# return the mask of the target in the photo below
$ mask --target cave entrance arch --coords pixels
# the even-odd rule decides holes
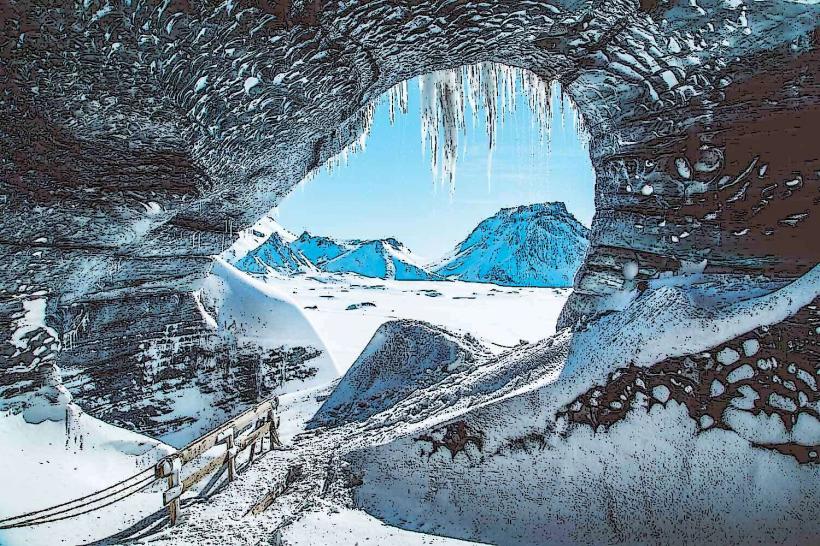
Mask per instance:
[[[370,324],[380,315],[382,322],[403,318],[419,319],[470,333],[499,348],[540,340],[554,333],[558,315],[588,246],[588,229],[593,215],[593,173],[586,144],[587,137],[576,109],[555,82],[546,82],[527,71],[485,63],[429,74],[397,85],[367,108],[361,136],[323,168],[317,169],[270,215],[240,235],[240,241],[222,256],[250,275],[265,279],[292,296],[313,320],[343,371],[351,365],[381,324]],[[498,320],[499,316],[530,318],[522,321]],[[471,285],[446,283],[444,279],[471,281]],[[366,324],[362,330],[349,327],[358,321]],[[329,277],[311,285],[317,275]],[[343,276],[348,273],[357,275],[355,281]],[[375,285],[365,291],[361,283]]]
[[[42,367],[57,363],[70,373],[69,389],[106,417],[142,431],[152,428],[143,388],[158,396],[163,387],[150,372],[158,362],[186,375],[190,367],[175,351],[206,336],[193,298],[217,253],[229,245],[237,229],[251,225],[308,173],[358,137],[361,108],[397,83],[431,71],[490,61],[529,69],[546,80],[559,79],[586,119],[596,180],[596,216],[592,230],[592,248],[561,322],[569,325],[607,309],[608,296],[625,286],[624,265],[637,264],[636,279],[679,270],[684,262],[703,263],[714,272],[740,267],[749,272],[794,277],[819,261],[809,216],[816,208],[811,189],[820,171],[813,145],[818,117],[816,71],[818,6],[788,1],[699,7],[626,0],[523,2],[230,2],[128,3],[115,7],[92,3],[41,6],[19,1],[4,12],[2,127],[2,214],[3,285],[1,345],[10,363],[3,375],[2,396],[13,406],[41,383]],[[24,334],[50,341],[20,346],[18,318],[36,308],[44,323]],[[171,333],[185,339],[157,360],[147,350]],[[117,393],[106,392],[106,379],[117,377]]]

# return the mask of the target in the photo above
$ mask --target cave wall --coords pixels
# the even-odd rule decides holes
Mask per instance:
[[[145,382],[130,380],[152,355],[147,348],[167,343],[169,327],[185,332],[160,364],[175,369],[181,385],[196,381],[189,348],[211,344],[220,352],[190,296],[210,269],[211,256],[230,246],[236,231],[250,225],[279,201],[296,183],[358,136],[367,104],[398,82],[435,70],[490,60],[530,69],[544,78],[560,80],[578,106],[590,134],[590,150],[597,175],[592,247],[561,320],[567,326],[608,309],[611,294],[657,275],[699,263],[712,272],[737,271],[793,278],[818,262],[820,247],[813,239],[811,216],[817,208],[820,164],[813,138],[820,116],[818,101],[818,6],[784,0],[764,3],[626,1],[497,2],[450,1],[284,2],[138,1],[35,2],[23,0],[0,6],[0,356],[0,395],[5,406],[20,407],[46,367],[61,365],[77,402],[89,408],[107,408],[103,416],[129,424],[133,403],[145,396]],[[103,371],[120,390],[114,401],[95,375]],[[37,317],[26,309],[45,305],[45,326],[27,328]],[[150,431],[167,411],[160,408],[149,422],[133,426]],[[635,278],[623,276],[626,261],[639,265]],[[78,329],[72,318],[84,313],[87,327]]]

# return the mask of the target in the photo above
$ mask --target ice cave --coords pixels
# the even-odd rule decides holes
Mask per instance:
[[[517,0],[490,2],[467,0],[223,0],[0,0],[0,520],[0,544],[650,544],[812,544],[820,537],[820,248],[812,215],[820,208],[820,6],[816,0]],[[364,142],[379,98],[386,95],[392,116],[406,110],[408,80],[422,80],[422,136],[438,185],[458,192],[458,137],[466,118],[478,111],[491,132],[520,85],[547,135],[551,92],[560,86],[581,128],[595,173],[595,211],[581,263],[550,335],[497,350],[475,337],[415,319],[384,323],[343,375],[303,309],[275,287],[241,273],[226,256],[255,237],[286,237],[264,222],[273,208],[320,168],[338,168]],[[305,240],[296,265],[317,246]]]

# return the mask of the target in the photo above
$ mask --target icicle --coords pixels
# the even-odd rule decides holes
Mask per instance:
[[[408,93],[407,82],[406,80],[389,89],[387,93],[389,109],[389,120],[391,125],[394,124],[397,110],[404,114],[408,113]]]

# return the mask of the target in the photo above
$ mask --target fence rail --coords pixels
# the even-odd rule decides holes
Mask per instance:
[[[257,449],[257,442],[261,453],[265,436],[268,436],[270,448],[281,445],[277,433],[279,422],[276,412],[278,400],[274,398],[254,407],[214,429],[158,462],[153,468],[149,468],[98,491],[57,505],[0,520],[0,530],[34,526],[77,517],[109,506],[143,490],[164,479],[168,487],[163,493],[163,505],[168,509],[170,525],[175,525],[181,508],[180,499],[183,494],[219,468],[227,467],[228,480],[232,482],[236,475],[236,456],[250,447],[249,462],[253,462]],[[225,445],[225,451],[186,477],[181,478],[183,468],[220,444]]]

